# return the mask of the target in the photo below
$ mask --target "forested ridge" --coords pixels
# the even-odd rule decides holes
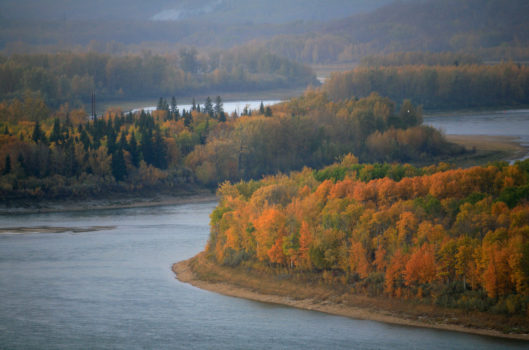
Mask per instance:
[[[320,170],[305,169],[291,174],[270,176],[258,181],[226,183],[219,187],[220,203],[211,215],[211,233],[205,252],[220,265],[242,267],[297,281],[319,282],[353,294],[404,299],[419,303],[527,317],[529,313],[529,160],[514,164],[500,163],[466,169],[452,169],[446,164],[421,168],[398,164],[359,164],[353,155],[346,155],[341,162]]]
[[[261,41],[262,45],[272,52],[300,62],[323,63],[359,61],[368,55],[408,51],[435,52],[460,52],[477,54],[484,59],[500,61],[504,59],[527,60],[529,53],[527,47],[529,30],[526,19],[529,12],[529,6],[525,0],[431,0],[427,1],[397,1],[366,14],[353,16],[330,22],[323,27],[307,33],[277,35],[270,39]]]
[[[427,109],[461,109],[470,108],[513,107],[529,105],[529,66],[508,62],[494,65],[476,64],[459,64],[457,56],[447,56],[454,58],[454,63],[441,65],[440,55],[425,57],[421,55],[416,60],[412,54],[402,54],[388,57],[374,57],[370,60],[366,60],[367,65],[360,66],[348,72],[338,73],[333,73],[322,88],[327,92],[332,99],[338,99],[367,96],[374,91],[395,101],[402,101],[409,98],[414,104],[420,105]],[[411,64],[407,62],[419,62],[428,60],[437,61],[434,65],[420,64]]]
[[[150,53],[119,55],[102,54],[95,52],[64,52],[52,54],[28,54],[0,56],[0,100],[21,98],[28,93],[40,95],[49,106],[55,108],[66,102],[78,106],[90,101],[91,93],[95,92],[98,100],[153,98],[159,96],[188,96],[198,93],[218,92],[257,91],[276,88],[304,87],[317,82],[310,68],[266,52],[262,50],[250,50],[234,49],[227,51],[199,52],[192,48],[182,48],[177,54],[165,55],[154,55]]]
[[[38,12],[38,8],[45,6],[41,3],[22,12],[17,3],[7,6],[0,30],[0,48],[9,53],[65,50],[89,46],[107,53],[120,53],[141,52],[145,47],[160,53],[175,53],[185,44],[203,48],[231,48],[242,45],[248,50],[264,48],[269,52],[299,62],[323,64],[360,61],[365,55],[393,53],[398,51],[457,52],[473,53],[486,60],[500,61],[506,59],[523,61],[529,59],[527,18],[529,11],[526,0],[480,0],[376,1],[362,1],[365,11],[359,11],[359,1],[334,1],[323,4],[318,2],[282,1],[280,7],[276,0],[257,6],[253,1],[233,6],[221,1],[205,12],[187,11],[185,7],[173,12],[167,4],[158,4],[158,17],[182,16],[173,20],[153,20],[145,15],[150,12],[138,9],[148,7],[156,8],[155,3],[131,5],[128,11],[116,11],[116,4],[103,17],[97,7],[92,11],[100,14],[90,19],[90,6],[82,11],[71,10],[72,4],[62,4],[61,9],[46,16],[48,9]],[[193,0],[190,7],[202,7]],[[136,13],[127,18],[126,12]]]
[[[447,142],[438,130],[422,125],[422,111],[406,101],[398,109],[392,101],[375,94],[363,99],[352,99],[332,103],[322,91],[308,90],[303,96],[281,104],[253,111],[245,109],[241,115],[224,113],[221,97],[211,98],[187,111],[178,109],[176,98],[159,100],[158,109],[152,113],[123,113],[117,110],[110,110],[102,117],[90,120],[82,109],[73,110],[65,106],[52,113],[41,98],[28,95],[23,99],[0,103],[0,190],[3,198],[61,198],[73,196],[103,196],[111,192],[136,192],[149,189],[181,190],[190,187],[213,187],[226,180],[255,179],[263,175],[300,169],[304,166],[322,167],[333,162],[336,158],[353,151],[364,161],[413,161],[430,162],[434,159],[443,159],[464,152],[463,148]]]

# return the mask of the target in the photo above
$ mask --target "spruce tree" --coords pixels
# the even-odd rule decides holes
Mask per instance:
[[[116,151],[113,153],[112,158],[111,166],[112,170],[112,174],[114,177],[116,181],[120,181],[124,180],[127,175],[127,171],[125,162],[122,148],[118,147]]]
[[[212,101],[210,97],[208,96],[206,99],[204,106],[204,112],[208,114],[211,117],[215,116],[214,115],[214,111]]]
[[[40,125],[39,121],[36,121],[32,135],[32,140],[36,143],[43,142],[41,143],[46,143],[47,141],[46,137],[40,126]]]
[[[61,141],[62,137],[61,127],[59,118],[55,118],[53,127],[52,132],[48,141],[58,143]]]
[[[223,108],[223,104],[222,100],[220,96],[217,96],[216,99],[215,103],[214,110],[216,117],[216,118],[220,120],[221,116],[224,112]]]
[[[3,175],[9,174],[11,171],[11,162],[10,155],[8,154],[5,159],[5,164],[4,168]]]
[[[162,169],[166,169],[168,164],[167,163],[167,146],[162,136],[159,128],[156,128],[154,136],[154,141],[153,148],[154,154],[153,165],[158,168]]]
[[[134,166],[137,167],[139,166],[140,158],[139,150],[138,147],[134,132],[132,132],[130,140],[128,146],[128,150],[131,156],[131,161]]]

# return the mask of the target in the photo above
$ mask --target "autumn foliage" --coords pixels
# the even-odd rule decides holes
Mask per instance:
[[[222,200],[211,216],[211,236],[206,250],[218,263],[231,266],[243,265],[268,271],[286,271],[290,276],[303,275],[317,276],[322,282],[349,286],[352,292],[413,299],[445,306],[513,314],[529,313],[529,160],[508,166],[504,163],[466,169],[451,169],[445,164],[418,169],[407,165],[358,165],[354,156],[348,155],[340,162],[317,172],[306,168],[289,176],[279,175],[265,178],[258,182],[225,183],[217,190]]]
[[[422,120],[421,110],[407,101],[398,110],[392,101],[375,94],[363,99],[331,102],[322,91],[308,90],[303,96],[266,109],[227,115],[220,104],[214,108],[211,101],[186,111],[179,109],[175,100],[170,106],[164,98],[160,99],[159,109],[151,113],[142,112],[124,113],[118,110],[110,110],[95,120],[90,120],[82,109],[73,110],[66,105],[52,112],[40,98],[27,94],[23,100],[16,99],[11,102],[0,102],[0,194],[5,198],[60,198],[77,195],[91,196],[113,192],[140,191],[149,188],[157,190],[191,189],[195,187],[214,187],[226,180],[254,179],[281,171],[300,170],[303,166],[322,167],[349,152],[357,153],[362,161],[429,161],[453,155],[463,151],[461,147],[448,143],[439,131],[421,124]]]

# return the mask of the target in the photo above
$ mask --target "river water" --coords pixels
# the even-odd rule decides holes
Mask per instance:
[[[277,100],[263,100],[265,101],[257,100],[251,100],[247,101],[237,101],[223,102],[223,109],[226,114],[230,115],[235,111],[239,116],[243,111],[246,108],[250,110],[257,110],[260,108],[260,104],[263,103],[264,107],[269,106],[282,102],[283,101]],[[141,108],[133,109],[132,112],[141,111],[142,109],[147,112],[152,112],[158,108],[155,106],[147,106]],[[185,110],[189,111],[192,108],[192,104],[186,104],[177,106],[180,111]],[[203,103],[199,106],[203,109]],[[215,104],[215,101],[212,102]]]
[[[526,349],[529,343],[451,332],[400,326],[369,321],[357,320],[304,310],[228,297],[202,290],[176,280],[171,270],[172,263],[191,257],[204,248],[209,232],[209,215],[216,203],[203,203],[161,207],[0,216],[0,268],[0,349],[382,349]],[[20,228],[33,232],[18,234]]]
[[[448,135],[481,135],[504,136],[514,137],[514,139],[527,149],[529,148],[529,109],[483,112],[465,113],[455,114],[451,113],[441,114],[424,118],[424,123],[435,127],[443,131]],[[528,152],[521,160],[529,158]]]

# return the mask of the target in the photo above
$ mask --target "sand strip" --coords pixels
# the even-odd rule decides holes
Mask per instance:
[[[191,258],[173,265],[172,269],[179,281],[190,284],[196,287],[206,290],[229,296],[247,299],[262,302],[285,305],[297,308],[316,311],[358,319],[369,320],[393,324],[417,327],[422,327],[461,332],[489,336],[524,340],[529,341],[529,334],[506,334],[499,331],[488,329],[477,329],[451,324],[422,322],[395,316],[389,313],[375,312],[369,309],[333,303],[327,300],[322,302],[311,299],[295,299],[279,295],[263,294],[257,291],[233,285],[226,282],[216,283],[200,280],[193,271],[190,265]]]

